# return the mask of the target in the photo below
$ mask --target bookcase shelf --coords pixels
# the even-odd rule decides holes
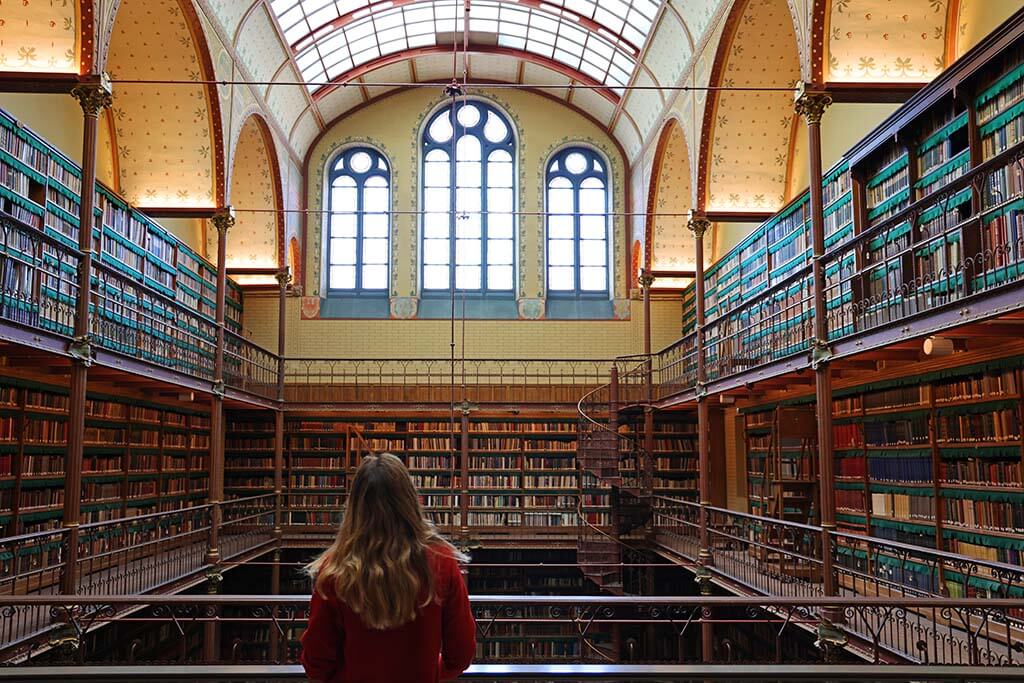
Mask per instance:
[[[98,260],[129,280],[165,295],[212,321],[215,317],[216,268],[169,232],[102,184],[96,183],[92,248]],[[4,111],[0,109],[0,211],[74,249],[78,248],[79,219],[82,187],[80,167]],[[226,324],[231,331],[242,332],[243,295],[240,287],[229,279],[226,297]],[[17,291],[18,280],[9,276],[5,283],[8,291]],[[191,328],[197,327],[183,320],[178,323]],[[45,295],[60,296],[43,288]]]
[[[836,506],[840,528],[1004,562],[1019,561],[1024,544],[1024,445],[1021,439],[1021,422],[1024,409],[1020,393],[1024,358],[1015,357],[948,369],[926,375],[879,382],[837,391],[833,403]],[[771,405],[747,409],[748,444],[765,438],[763,425],[751,420]],[[756,450],[748,453],[748,478],[760,477]],[[759,509],[759,496],[751,495],[751,509]],[[956,440],[962,432],[973,435],[969,441]]]
[[[205,502],[207,497],[210,436],[208,414],[120,397],[89,393],[86,405],[86,421],[82,479],[82,524],[129,516],[170,511]],[[67,388],[6,377],[0,379],[0,531],[5,537],[49,530],[60,526],[65,492],[64,466],[67,446]]]

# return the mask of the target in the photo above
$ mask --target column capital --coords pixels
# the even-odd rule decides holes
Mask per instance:
[[[236,224],[236,217],[234,209],[230,205],[220,209],[212,216],[211,221],[217,230],[219,235],[224,235]]]
[[[275,277],[281,289],[285,289],[291,281],[291,276],[289,267],[285,266],[279,270],[275,275]]]
[[[813,90],[812,85],[801,81],[797,86],[795,92],[795,109],[797,114],[804,117],[807,125],[819,124],[827,107],[831,105],[833,100],[831,95],[823,91]]]
[[[649,289],[653,284],[655,280],[655,277],[649,273],[646,269],[642,269],[638,278],[638,282],[642,288]]]
[[[73,88],[70,93],[79,103],[86,117],[97,118],[101,110],[111,107],[113,102],[112,86],[108,75],[104,73],[96,80],[81,83]]]
[[[702,213],[691,211],[687,224],[687,228],[694,233],[695,239],[702,239],[711,226],[711,221]]]

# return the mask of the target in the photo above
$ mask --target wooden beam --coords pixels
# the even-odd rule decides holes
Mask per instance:
[[[134,207],[151,218],[196,219],[210,219],[219,210],[215,207]]]
[[[981,323],[983,324],[969,325],[964,327],[942,332],[938,336],[956,339],[957,338],[998,337],[1010,337],[1019,338],[1024,335],[1024,325],[989,323]]]
[[[77,74],[67,73],[45,73],[0,71],[0,92],[19,93],[62,94],[69,94],[72,88],[79,85],[82,81]]]
[[[704,216],[710,221],[714,223],[728,222],[739,223],[747,223],[760,224],[766,221],[775,214],[771,212],[751,212],[729,211],[707,211]]]
[[[832,97],[834,103],[893,103],[902,104],[908,100],[927,84],[921,83],[833,83],[826,83],[824,88]]]

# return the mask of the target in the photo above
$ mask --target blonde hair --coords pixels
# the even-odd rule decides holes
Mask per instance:
[[[325,598],[329,589],[371,628],[384,630],[398,627],[415,619],[418,611],[436,599],[427,552],[448,552],[461,562],[467,559],[441,536],[432,523],[425,519],[416,490],[404,464],[392,453],[365,456],[357,470],[349,491],[345,513],[336,538],[332,545],[305,568],[315,579],[315,590]],[[420,602],[420,596],[426,593],[425,601]]]

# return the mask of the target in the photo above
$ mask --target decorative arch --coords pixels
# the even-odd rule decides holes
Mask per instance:
[[[697,189],[697,208],[708,211],[759,212],[776,209],[783,204],[786,188],[787,154],[796,117],[793,106],[793,88],[801,77],[800,60],[792,17],[786,0],[738,0],[729,16],[712,70],[710,85],[715,86],[777,88],[773,90],[713,90],[703,118]]]
[[[947,60],[950,64],[969,50],[1021,8],[1020,0],[950,0],[953,10],[948,33],[951,39],[947,44]]]
[[[285,265],[283,195],[280,170],[270,129],[261,115],[253,114],[248,117],[242,126],[232,158],[229,193],[230,200],[236,211],[236,225],[228,232],[227,263],[229,268],[246,267],[280,267]],[[216,250],[216,237],[211,230],[207,233],[208,254]],[[246,277],[238,280],[244,285]]]
[[[210,207],[223,205],[225,198],[225,163],[220,103],[214,86],[127,84],[115,84],[113,114],[118,150],[121,190],[133,204],[148,207]],[[114,80],[179,80],[184,75],[195,81],[212,80],[214,72],[208,47],[198,16],[189,0],[122,0],[113,19],[106,68]]]
[[[643,258],[644,268],[658,270],[689,270],[694,266],[695,252],[693,241],[687,229],[687,214],[692,208],[692,182],[689,150],[683,129],[678,119],[672,116],[664,125],[659,136],[652,167],[646,212],[644,253]],[[675,286],[675,282],[655,281],[655,287]],[[680,214],[674,217],[660,214]]]

